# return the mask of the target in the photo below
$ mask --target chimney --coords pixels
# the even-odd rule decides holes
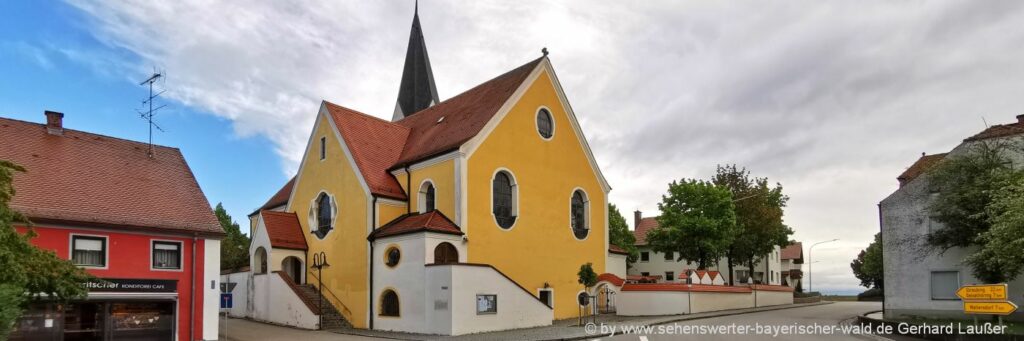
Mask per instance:
[[[62,119],[64,115],[63,113],[48,110],[44,112],[46,119],[46,125],[48,133],[54,135],[62,135],[63,133]]]
[[[635,231],[638,227],[642,218],[642,214],[640,210],[636,210],[634,213],[634,229]]]

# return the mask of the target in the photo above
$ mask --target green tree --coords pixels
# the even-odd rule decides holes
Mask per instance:
[[[932,218],[943,225],[927,235],[927,244],[941,253],[951,248],[977,246],[977,250],[966,259],[964,263],[971,266],[976,278],[987,283],[1006,282],[1008,273],[1004,267],[1013,264],[1004,264],[996,252],[998,246],[987,247],[987,243],[1004,244],[995,238],[999,233],[1005,233],[1013,228],[1004,228],[994,234],[989,232],[999,217],[1008,213],[1007,208],[994,203],[1000,193],[1007,195],[1006,189],[1021,177],[1021,171],[1013,169],[1009,156],[1010,145],[1004,142],[981,142],[970,146],[966,153],[945,158],[928,172],[930,192],[936,194],[928,208]],[[1012,213],[1008,214],[1006,221],[1012,221]],[[1012,199],[1001,199],[1008,203]],[[1013,226],[1012,222],[1003,224]]]
[[[629,230],[625,219],[614,204],[608,203],[609,217],[609,240],[610,244],[615,245],[625,250],[630,254],[627,257],[627,265],[637,262],[639,252],[635,245],[635,235]]]
[[[851,268],[855,276],[861,281],[861,285],[867,288],[883,288],[883,269],[882,258],[881,233],[876,233],[874,240],[865,250],[860,251],[857,257],[851,263]]]
[[[10,208],[10,202],[15,194],[13,186],[13,177],[15,172],[25,172],[24,168],[9,161],[0,160],[0,339],[5,339],[12,330],[13,324],[25,309],[27,303],[44,295],[49,299],[60,302],[83,297],[87,294],[84,283],[95,278],[68,261],[60,258],[53,252],[35,247],[30,242],[36,235],[26,217]],[[14,226],[15,222],[28,227],[27,233],[19,233]]]
[[[598,276],[593,269],[592,263],[588,263],[581,265],[580,269],[577,274],[578,276],[578,283],[582,284],[587,289],[588,293],[590,288],[597,284],[598,280],[597,278]]]
[[[995,193],[993,202],[986,208],[991,220],[992,227],[979,237],[981,246],[979,250],[966,258],[965,263],[972,267],[974,274],[977,278],[1002,279],[1002,281],[1011,281],[1018,277],[1024,270],[1024,213],[1024,175],[1017,173],[1015,177],[1009,181],[1009,185],[1002,188]],[[1000,272],[997,274],[989,274],[996,271]]]
[[[249,237],[242,233],[240,227],[225,210],[220,202],[215,207],[214,212],[218,219],[221,226],[226,234],[221,246],[221,269],[235,269],[244,266],[249,265],[249,247],[250,241]]]
[[[661,214],[658,218],[659,227],[648,232],[647,241],[654,251],[665,253],[674,252],[678,254],[678,259],[696,261],[699,269],[706,269],[710,264],[726,254],[736,234],[736,221],[732,196],[728,188],[717,186],[709,182],[691,179],[670,182],[667,194],[662,196],[662,202],[658,204]]]
[[[746,168],[739,168],[735,165],[718,166],[712,182],[718,186],[728,188],[733,198],[737,234],[726,253],[728,272],[733,274],[733,264],[746,264],[752,270],[756,259],[763,258],[774,250],[775,246],[783,247],[789,244],[789,239],[793,232],[783,221],[783,210],[790,198],[783,194],[781,184],[769,185],[767,178],[752,178]],[[734,284],[733,276],[730,276],[730,285]]]

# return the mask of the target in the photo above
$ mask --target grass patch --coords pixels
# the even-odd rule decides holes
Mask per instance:
[[[841,295],[823,295],[821,300],[828,301],[843,302],[854,301],[858,301],[858,300],[857,296]]]

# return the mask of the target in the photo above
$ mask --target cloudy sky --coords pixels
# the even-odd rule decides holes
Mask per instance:
[[[1008,123],[1024,111],[1024,3],[1012,1],[790,2],[743,2],[451,1],[423,0],[419,12],[442,100],[539,56],[545,46],[605,175],[614,187],[610,199],[626,212],[638,209],[652,217],[667,183],[676,178],[710,178],[716,164],[735,163],[783,185],[791,199],[785,219],[805,244],[839,237],[840,241],[814,248],[814,288],[835,292],[859,291],[847,264],[878,230],[877,202],[896,189],[895,177],[923,153],[944,152],[988,124]],[[0,70],[20,81],[0,85],[0,115],[41,122],[41,111],[54,103],[97,113],[93,121],[69,114],[69,120],[94,131],[142,139],[137,122],[119,118],[141,94],[136,84],[155,68],[167,71],[166,98],[172,109],[161,123],[177,128],[157,136],[159,142],[182,147],[212,202],[224,202],[236,219],[245,216],[294,173],[321,98],[383,118],[391,118],[413,11],[413,1],[388,1],[268,1],[209,3],[198,1],[89,2],[5,4],[4,16],[13,15],[0,36],[1,55],[13,62]]]

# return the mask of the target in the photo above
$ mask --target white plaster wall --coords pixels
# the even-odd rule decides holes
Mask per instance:
[[[696,313],[722,310],[748,308],[754,307],[754,298],[752,293],[716,292],[691,292],[691,304],[690,308],[692,313]]]
[[[676,261],[678,255],[674,255],[673,260],[664,260],[664,253],[655,252],[648,247],[644,246],[638,246],[639,252],[650,252],[650,257],[649,261],[645,262],[638,260],[632,267],[628,269],[628,275],[640,275],[644,272],[648,272],[652,276],[660,275],[665,277],[665,272],[670,271],[674,272],[676,278],[664,280],[671,282],[679,282],[678,277],[685,269],[697,269],[696,264],[684,261]]]
[[[426,329],[424,281],[425,250],[426,244],[424,233],[416,233],[375,240],[374,245],[372,259],[374,263],[373,290],[373,329],[391,331],[421,332]],[[381,298],[384,291],[389,289],[395,291],[399,299],[399,317],[380,316],[381,308]],[[385,252],[392,247],[397,247],[401,253],[400,262],[392,268],[385,265]]]
[[[221,279],[221,283],[235,283],[237,284],[231,293],[233,302],[232,308],[227,310],[229,316],[236,317],[246,317],[246,308],[248,304],[249,291],[249,280],[252,273],[248,272],[238,272],[220,276]]]
[[[428,266],[428,272],[447,267],[451,270],[451,303],[449,307],[452,313],[452,335],[457,335],[482,332],[552,325],[553,310],[541,302],[531,293],[527,292],[490,267],[460,265]],[[476,311],[476,294],[497,294],[497,314],[478,315]]]
[[[218,318],[220,295],[219,283],[220,265],[220,240],[216,239],[205,239],[203,259],[204,264],[202,289],[203,297],[203,328],[202,326],[203,333],[202,338],[205,340],[218,340],[219,324]]]
[[[607,257],[606,264],[606,272],[613,274],[621,278],[625,279],[627,275],[627,256],[619,254],[611,253],[609,252]]]
[[[426,327],[425,332],[429,334],[452,335],[453,331],[452,310],[452,266],[434,266],[425,268],[425,301]]]
[[[756,296],[755,302],[758,307],[789,304],[793,304],[793,292],[776,291],[756,290],[753,292]]]
[[[262,220],[259,215],[257,215],[256,222],[256,228],[252,237],[249,251],[250,259],[250,268],[254,273],[258,270],[255,254],[259,247],[263,247],[267,251],[268,273],[273,271],[274,262],[272,260],[272,249],[269,238]]]
[[[254,309],[252,319],[290,326],[306,329],[317,329],[319,319],[299,298],[283,279],[277,273],[270,273],[265,275],[253,275],[253,281],[255,292],[253,303]]]
[[[920,251],[927,249],[924,239],[930,229],[942,229],[942,224],[931,220],[927,208],[931,199],[927,175],[922,175],[891,194],[880,203],[883,239],[886,317],[893,318],[909,315],[962,318],[967,317],[962,312],[962,303],[958,300],[931,300],[931,271],[959,271],[960,285],[980,283],[973,275],[970,268],[962,265],[963,258],[972,253],[974,249],[953,248],[940,255],[936,253],[926,254]],[[1024,307],[1024,276],[1008,283],[1010,300]],[[951,150],[947,157],[955,157],[970,152],[970,144],[962,144]],[[1024,164],[1024,153],[1009,153],[1014,165]],[[1024,137],[999,139],[1020,147],[1024,144]],[[1005,319],[1024,322],[1024,311],[1019,311]]]
[[[621,291],[616,296],[616,314],[624,316],[640,316],[673,315],[685,314],[689,313],[689,292],[673,291]]]

